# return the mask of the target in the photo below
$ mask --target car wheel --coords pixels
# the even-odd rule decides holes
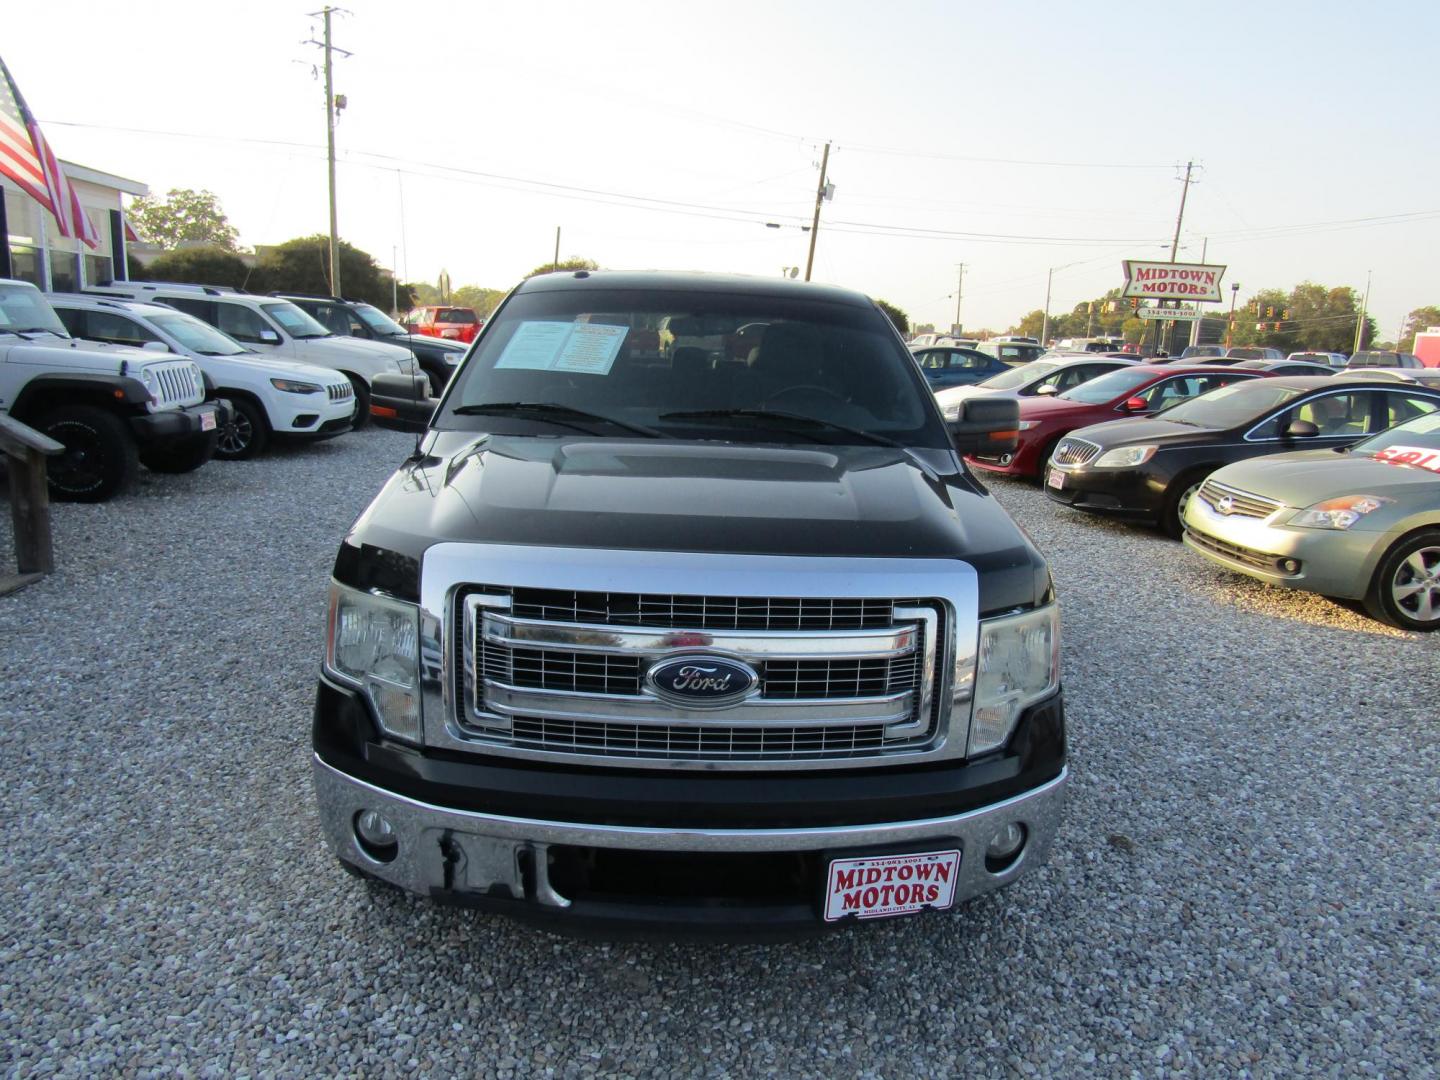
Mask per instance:
[[[1041,451],[1038,460],[1038,470],[1034,480],[1043,488],[1047,482],[1053,458],[1056,450],[1066,436],[1060,435],[1051,440]]]
[[[1430,531],[1412,536],[1395,545],[1381,560],[1365,599],[1365,608],[1378,620],[1408,630],[1426,632],[1440,630],[1440,532]]]
[[[1183,476],[1171,486],[1164,501],[1160,523],[1161,530],[1172,539],[1181,539],[1184,531],[1184,515],[1189,502],[1198,492],[1208,474]]]
[[[268,425],[262,409],[246,399],[237,398],[231,400],[231,421],[221,428],[215,456],[223,460],[241,460],[250,458],[262,452],[268,443],[269,435]]]
[[[208,462],[215,455],[219,435],[217,431],[204,435],[181,440],[173,440],[142,448],[139,452],[139,461],[153,472],[168,474],[182,474],[196,470]]]
[[[368,384],[360,377],[353,375],[348,375],[354,391],[355,401],[355,411],[352,418],[352,429],[359,430],[368,424],[370,417],[370,408],[371,396]]]
[[[101,503],[133,485],[137,472],[138,456],[134,440],[123,421],[109,411],[89,406],[69,406],[52,411],[38,420],[35,428],[65,446],[64,453],[48,460],[47,472],[50,494],[57,500]]]

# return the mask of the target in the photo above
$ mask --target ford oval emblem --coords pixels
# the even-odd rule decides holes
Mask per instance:
[[[664,659],[650,666],[645,676],[645,685],[658,697],[671,704],[692,709],[720,708],[735,704],[747,697],[759,684],[759,676],[753,668],[740,661],[712,655],[691,654]]]

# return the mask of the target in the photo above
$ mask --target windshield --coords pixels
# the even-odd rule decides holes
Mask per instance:
[[[288,302],[280,301],[260,304],[261,309],[292,336],[297,339],[305,339],[332,336],[329,330],[297,306]]]
[[[193,316],[181,313],[169,313],[148,316],[149,322],[166,332],[178,342],[183,349],[207,356],[221,356],[241,354],[247,351],[230,337]]]
[[[8,282],[0,285],[0,331],[22,332],[27,331],[47,331],[62,337],[70,337],[63,324],[38,289],[32,285],[20,282]]]
[[[368,304],[359,304],[352,307],[354,311],[366,326],[382,336],[406,335],[408,331],[378,309]]]
[[[1035,361],[1026,365],[1002,372],[978,383],[978,386],[991,390],[1009,390],[1024,386],[1031,382],[1042,378],[1060,365],[1052,362]]]
[[[468,325],[475,325],[478,320],[475,312],[469,309],[445,309],[437,311],[435,322],[442,323]]]
[[[1440,452],[1440,411],[1435,411],[1394,426],[1353,446],[1350,453],[1374,456],[1380,452],[1382,457],[1393,460],[1405,449]],[[1432,469],[1440,468],[1440,461],[1425,466]]]
[[[1156,373],[1131,369],[1123,369],[1108,373],[1058,395],[1062,399],[1090,404],[1101,404],[1121,396],[1155,379]]]
[[[1269,380],[1237,382],[1208,392],[1190,401],[1179,404],[1165,410],[1164,419],[1215,429],[1228,429],[1253,420],[1304,393],[1303,389],[1277,385]]]
[[[667,438],[741,442],[854,444],[893,440],[909,446],[947,447],[951,444],[918,369],[883,316],[874,310],[820,301],[689,290],[584,288],[515,294],[491,320],[481,346],[455,375],[435,427],[551,435],[566,434],[558,420],[598,434],[625,434],[621,427],[648,429]],[[611,426],[579,418],[580,412],[614,421]],[[502,412],[479,413],[479,406],[510,405]]]

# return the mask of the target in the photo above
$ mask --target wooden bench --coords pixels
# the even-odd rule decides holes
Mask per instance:
[[[6,415],[0,415],[0,448],[4,453],[9,479],[9,488],[18,574],[0,574],[0,595],[12,592],[36,581],[54,569],[53,546],[46,472],[46,458],[64,453],[63,445]]]

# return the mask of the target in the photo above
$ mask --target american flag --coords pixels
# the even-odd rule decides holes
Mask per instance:
[[[14,181],[19,187],[53,214],[62,237],[79,237],[91,248],[99,247],[99,235],[83,209],[77,194],[44,137],[4,63],[0,60],[0,152],[0,172]]]

